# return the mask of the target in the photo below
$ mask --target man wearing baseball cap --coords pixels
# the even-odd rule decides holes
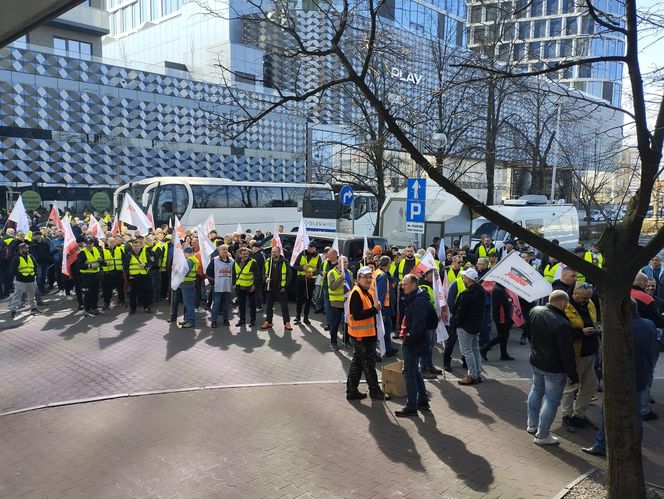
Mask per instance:
[[[480,284],[477,270],[472,267],[460,273],[466,290],[458,296],[454,311],[454,316],[461,352],[465,359],[468,366],[468,372],[458,383],[462,385],[473,385],[481,382],[481,356],[479,346],[479,333],[482,326],[485,297],[485,292]]]
[[[379,384],[375,369],[376,331],[376,316],[381,309],[380,302],[376,301],[370,291],[372,283],[372,268],[365,266],[359,269],[357,275],[357,283],[353,288],[349,297],[348,332],[353,346],[353,356],[349,370],[347,381],[347,390],[346,394],[347,400],[358,400],[366,398],[367,394],[360,392],[358,388],[362,373],[364,371],[369,389],[370,398],[383,400],[388,398],[383,392]]]

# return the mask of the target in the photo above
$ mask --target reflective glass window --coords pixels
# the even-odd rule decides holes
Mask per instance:
[[[549,36],[551,37],[555,37],[560,36],[562,29],[562,19],[559,18],[549,19]]]
[[[543,15],[543,1],[545,0],[532,0],[531,5],[531,17],[538,17]]]
[[[558,0],[547,0],[546,5],[546,14],[549,15],[553,15],[558,14]]]
[[[577,34],[577,19],[579,18],[573,17],[568,17],[566,20],[566,25],[565,32],[567,36],[573,36]]]
[[[544,38],[546,35],[546,21],[544,20],[538,20],[533,22],[533,38]]]

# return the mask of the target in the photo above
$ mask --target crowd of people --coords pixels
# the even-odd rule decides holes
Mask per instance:
[[[195,327],[202,313],[209,313],[209,327],[230,326],[232,315],[237,315],[236,327],[270,329],[274,323],[274,306],[278,301],[285,331],[310,322],[311,313],[323,313],[332,351],[338,351],[340,338],[353,348],[345,395],[349,401],[368,397],[358,387],[364,371],[371,399],[387,399],[378,382],[374,363],[382,360],[377,333],[384,330],[384,357],[393,357],[402,349],[403,373],[407,390],[407,404],[395,414],[405,418],[430,409],[424,381],[453,370],[452,358],[457,341],[465,374],[457,382],[464,387],[482,383],[482,363],[488,360],[492,348],[499,345],[501,361],[514,361],[507,348],[516,304],[502,284],[481,285],[482,279],[498,261],[514,251],[553,285],[552,295],[538,304],[518,299],[523,318],[521,343],[530,342],[534,381],[528,402],[528,430],[540,445],[558,442],[549,430],[559,404],[562,408],[564,428],[571,433],[581,428],[599,429],[586,415],[587,408],[601,387],[601,333],[598,295],[583,275],[517,240],[507,240],[499,249],[486,234],[474,248],[455,241],[443,253],[439,237],[426,249],[373,246],[363,255],[357,272],[350,273],[348,258],[329,246],[320,253],[315,241],[293,256],[293,249],[267,243],[273,234],[249,230],[222,235],[212,229],[207,236],[215,249],[206,259],[196,230],[179,231],[169,226],[157,227],[144,236],[135,235],[125,227],[104,231],[104,238],[90,231],[85,217],[72,218],[71,225],[77,244],[75,259],[63,267],[64,233],[58,227],[34,225],[28,234],[5,227],[0,238],[0,297],[10,297],[10,312],[13,319],[26,302],[32,313],[41,313],[42,297],[55,290],[92,318],[111,308],[128,307],[128,313],[151,312],[154,303],[170,301],[169,322],[185,329]],[[647,336],[664,327],[664,272],[657,256],[635,278],[632,295],[635,305],[635,335]],[[644,420],[654,419],[649,392],[657,356],[652,341],[642,340],[643,351],[637,352],[639,411]],[[171,286],[175,242],[181,244],[186,260],[186,274],[174,290]],[[444,321],[449,336],[444,344],[442,370],[434,365],[433,358],[438,322]],[[575,253],[600,267],[604,262],[597,244],[587,249],[580,243]],[[433,280],[442,276],[447,294],[444,308],[437,307]],[[416,276],[412,273],[426,252],[430,252],[436,266]],[[296,296],[292,323],[289,291]],[[602,453],[602,439],[589,452]],[[183,320],[178,320],[180,302],[183,306]]]

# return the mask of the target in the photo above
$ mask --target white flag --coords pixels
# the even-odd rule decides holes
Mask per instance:
[[[439,240],[438,255],[438,259],[441,263],[441,266],[443,266],[446,258],[446,249],[444,241],[441,236],[440,242]]]
[[[173,257],[171,279],[171,289],[177,290],[180,285],[189,271],[188,261],[184,253],[181,241],[177,237],[173,239]]]
[[[498,282],[528,302],[532,302],[540,298],[548,296],[552,290],[551,284],[535,269],[522,259],[517,251],[512,251],[506,257],[501,260],[484,275],[483,280]]]
[[[369,250],[367,237],[368,236],[364,235],[363,254],[363,259],[365,262],[365,266],[366,264],[366,257]]]
[[[175,231],[180,240],[184,240],[186,236],[186,233],[180,222],[179,218],[175,214]]]
[[[210,261],[212,253],[216,250],[213,242],[210,240],[208,226],[207,222],[206,222],[197,226],[198,234],[198,240],[203,268],[202,270],[206,271]]]
[[[306,229],[305,224],[303,219],[301,219],[298,231],[294,245],[290,262],[290,264],[292,267],[295,263],[300,253],[305,250],[308,246],[310,241]]]
[[[236,231],[241,234],[243,231],[242,227],[240,223],[238,223]]]
[[[206,220],[204,223],[205,227],[206,225],[208,236],[211,231],[216,230],[216,226],[214,221],[214,217],[215,216],[211,215]]]
[[[134,226],[136,227],[140,235],[147,235],[150,231],[152,225],[147,217],[128,193],[125,193],[122,207],[119,216],[119,220]]]
[[[331,249],[334,249],[337,253],[340,257],[341,256],[339,252],[339,246],[338,237],[335,237],[334,241],[331,247]]]
[[[105,234],[103,230],[99,221],[91,213],[90,220],[88,226],[88,231],[92,232],[93,236],[100,240],[105,238]]]
[[[275,227],[275,229],[271,243],[271,247],[274,248],[274,247],[278,247],[282,256],[284,255],[284,252],[282,243],[279,235],[278,228],[279,227]]]
[[[15,222],[17,231],[21,231],[26,235],[30,230],[30,219],[27,214],[22,200],[22,196],[20,194],[8,218],[8,219]]]

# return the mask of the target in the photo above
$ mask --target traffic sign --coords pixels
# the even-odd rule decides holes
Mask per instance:
[[[406,218],[406,228],[407,232],[424,234],[426,190],[426,179],[422,178],[413,178],[407,180]]]
[[[343,185],[339,192],[339,199],[342,205],[346,206],[350,206],[352,204],[354,197],[354,193],[352,188],[348,185]]]

